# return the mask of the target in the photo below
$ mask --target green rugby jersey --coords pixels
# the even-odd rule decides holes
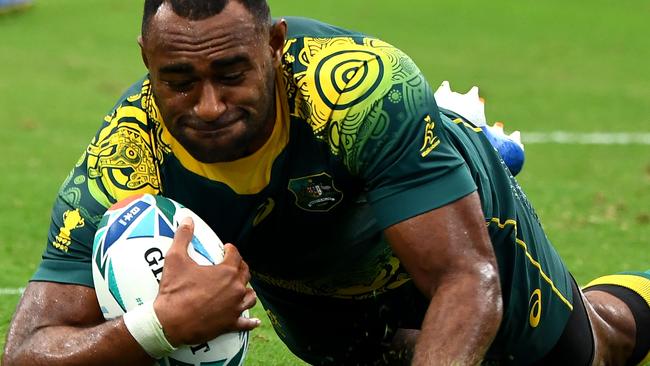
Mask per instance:
[[[233,162],[206,164],[196,161],[167,131],[155,103],[148,77],[136,83],[121,97],[62,186],[54,206],[46,251],[33,279],[92,286],[90,258],[94,233],[105,210],[118,200],[139,193],[163,194],[184,204],[203,218],[224,241],[235,243],[250,267],[256,288],[292,294],[294,301],[324,297],[355,301],[386,294],[411,280],[382,236],[383,228],[452,202],[478,190],[499,265],[506,314],[494,349],[515,359],[542,356],[560,335],[571,306],[570,277],[544,234],[532,207],[480,129],[437,109],[430,86],[412,60],[400,50],[375,38],[308,19],[287,18],[289,33],[276,83],[277,116],[270,140],[255,154]]]

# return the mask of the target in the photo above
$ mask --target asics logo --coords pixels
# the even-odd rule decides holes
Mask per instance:
[[[529,322],[530,326],[534,328],[538,327],[541,319],[542,308],[541,299],[541,289],[536,289],[532,294],[529,300],[529,307],[530,311],[529,318]]]
[[[275,202],[272,198],[268,198],[266,201],[257,208],[256,216],[254,217],[253,224],[254,228],[256,226],[268,216],[273,210],[275,206]]]

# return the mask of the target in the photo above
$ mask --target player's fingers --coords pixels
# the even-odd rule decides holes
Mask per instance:
[[[257,301],[257,297],[256,294],[253,289],[249,288],[247,288],[242,302],[242,306],[241,311],[243,311],[251,308],[255,305]]]
[[[251,277],[250,270],[249,272],[249,267],[246,262],[243,259],[240,264],[240,271],[239,269],[240,277],[242,283],[246,284],[250,281]]]
[[[260,319],[256,318],[248,318],[241,316],[237,319],[237,320],[235,324],[235,330],[238,331],[247,331],[252,330],[261,325],[261,323]]]
[[[228,243],[224,245],[224,259],[222,263],[228,265],[232,266],[239,269],[242,259],[237,249],[233,244]]]
[[[166,255],[166,263],[171,258],[189,259],[189,255],[187,253],[187,248],[193,237],[194,229],[194,223],[191,217],[185,217],[180,223],[178,227],[174,236],[172,244]]]

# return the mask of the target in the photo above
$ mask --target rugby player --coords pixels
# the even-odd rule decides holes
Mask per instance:
[[[180,345],[201,343],[227,331],[254,329],[260,321],[238,317],[259,298],[281,340],[301,359],[316,365],[362,365],[412,363],[416,365],[534,364],[609,365],[639,364],[647,357],[650,340],[650,273],[626,273],[598,278],[581,291],[547,238],[529,201],[480,128],[453,111],[438,109],[431,88],[411,58],[395,47],[374,37],[308,19],[294,18],[272,21],[265,0],[145,0],[140,47],[149,73],[122,96],[62,186],[54,206],[48,243],[40,266],[28,286],[12,321],[4,356],[5,365],[146,365]],[[225,263],[213,267],[212,276],[198,275],[184,252],[192,232],[191,220],[183,223],[166,258],[159,293],[150,309],[130,317],[147,317],[165,332],[160,334],[133,332],[129,317],[104,321],[92,288],[91,261],[92,240],[100,217],[110,204],[136,193],[162,194],[183,203],[202,217],[229,246]],[[255,294],[246,288],[249,270]]]

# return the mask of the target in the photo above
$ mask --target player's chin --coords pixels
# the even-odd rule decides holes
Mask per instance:
[[[225,162],[237,160],[245,156],[247,147],[249,142],[245,135],[231,130],[232,134],[225,131],[220,131],[220,133],[209,134],[200,139],[194,139],[190,146],[185,145],[189,153],[197,160],[204,163],[210,163]]]

